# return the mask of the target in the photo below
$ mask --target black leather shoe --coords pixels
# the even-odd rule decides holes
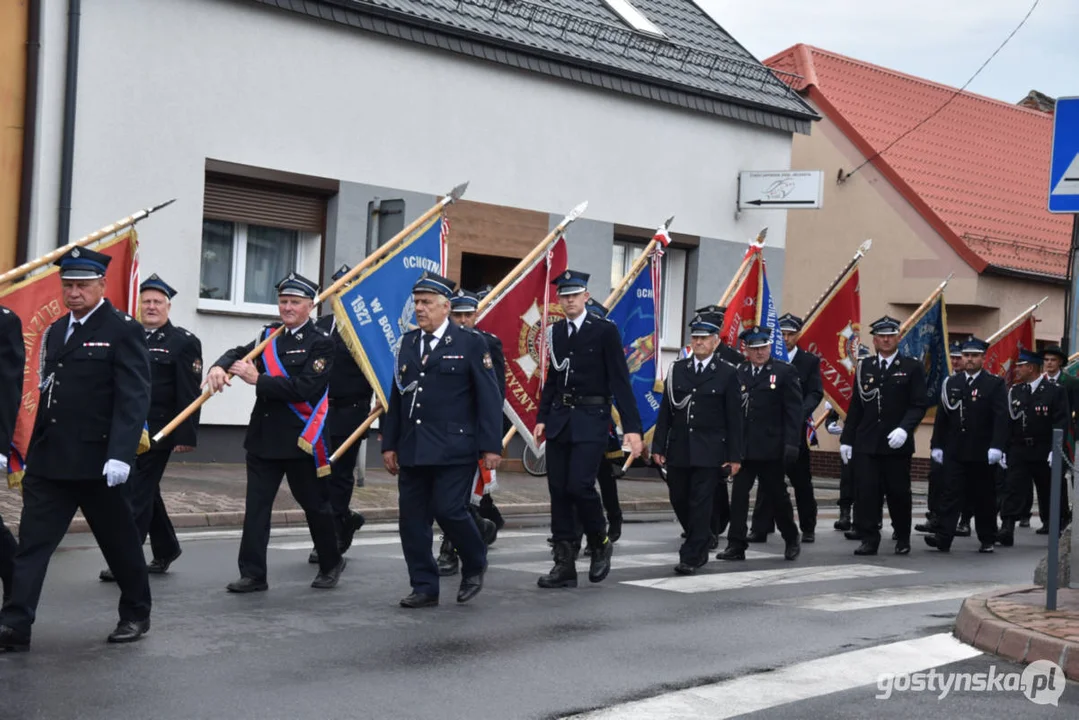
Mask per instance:
[[[854,552],[855,555],[860,556],[875,556],[878,552],[878,544],[867,541],[863,541],[860,545]]]
[[[969,524],[965,523],[960,523],[957,527],[955,533],[954,533],[956,537],[971,537],[971,528]]]
[[[406,608],[415,609],[438,606],[439,602],[438,596],[429,595],[422,593],[414,592],[399,601],[400,606]]]
[[[116,644],[129,643],[137,641],[150,630],[150,618],[141,621],[121,620],[114,631],[107,638],[108,643]]]
[[[1039,535],[1049,535],[1049,529],[1048,524],[1044,524],[1034,532]]]
[[[978,552],[982,554],[990,554],[994,553],[994,543],[986,543],[984,542],[980,544]]]
[[[799,557],[801,550],[800,541],[797,539],[786,543],[784,554],[785,559],[789,561],[794,561]]]
[[[852,529],[844,532],[844,537],[848,540],[856,541],[861,539],[861,533],[856,529]]]
[[[950,543],[946,543],[939,535],[933,534],[924,536],[925,543],[930,547],[935,548],[942,552],[946,553],[950,552]]]
[[[675,566],[674,571],[676,574],[686,576],[692,576],[696,574],[697,568],[684,562],[681,562]]]
[[[750,531],[745,540],[749,543],[763,543],[767,542],[767,534],[754,531]]]
[[[480,518],[479,529],[485,545],[490,546],[496,541],[498,532],[497,524],[485,518]]]
[[[346,521],[343,535],[340,540],[339,551],[343,554],[349,550],[353,542],[355,534],[363,527],[366,522],[365,517],[360,513],[350,511],[348,520]]]
[[[448,538],[443,537],[440,548],[440,551],[436,563],[439,575],[444,577],[454,575],[458,572],[459,560],[455,549]]]
[[[313,549],[310,553],[308,557],[308,563],[311,564],[315,564],[315,565],[319,564],[319,559],[318,555],[317,550]]]
[[[841,508],[839,517],[833,526],[835,530],[844,531],[850,530],[852,527],[850,508]]]
[[[336,587],[343,571],[347,564],[347,559],[342,556],[337,565],[329,571],[324,573],[320,572],[310,586],[316,589],[330,589]]]
[[[111,570],[112,569],[103,569],[99,574],[99,580],[103,582],[114,582],[115,578]]]
[[[815,542],[815,534],[812,530],[808,532],[803,532],[801,536],[801,543],[807,543],[811,544]]]
[[[147,566],[148,574],[167,574],[169,567],[182,555],[182,549],[178,548],[176,553],[171,558],[154,558]]]
[[[717,560],[740,561],[745,561],[745,550],[729,546],[715,556]]]
[[[930,522],[923,523],[919,523],[914,526],[914,530],[918,532],[925,533],[934,533],[935,529],[934,525]]]
[[[8,626],[0,625],[0,652],[25,652],[30,650],[30,634],[19,632]]]
[[[717,550],[719,546],[719,536],[715,534],[711,535],[708,548],[711,550]]]
[[[604,580],[610,572],[611,566],[611,558],[613,554],[613,545],[607,537],[602,542],[596,541],[591,558],[589,573],[589,581],[593,583],[598,583]]]
[[[1031,517],[1026,517],[1021,519],[1019,523],[1019,527],[1026,528],[1031,527]]]
[[[458,603],[465,603],[474,598],[482,590],[485,571],[482,571],[474,575],[468,576],[463,576],[459,590],[456,599]]]
[[[616,543],[622,534],[623,518],[620,516],[611,516],[609,519],[608,538],[611,543]]]
[[[909,538],[907,539],[897,540],[895,545],[894,554],[899,555],[908,555],[911,551],[911,546]]]
[[[228,592],[241,594],[264,591],[268,590],[268,584],[265,579],[259,579],[247,577],[241,577],[241,578],[227,585],[226,588]]]

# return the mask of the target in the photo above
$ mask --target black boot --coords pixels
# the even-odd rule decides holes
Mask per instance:
[[[852,528],[851,511],[849,507],[841,507],[839,519],[834,524],[834,529],[841,531],[848,531]]]
[[[596,583],[600,582],[606,578],[611,568],[610,560],[613,554],[613,544],[607,536],[594,536],[589,538],[589,543],[593,549],[589,572],[589,579],[591,583]]]
[[[573,543],[566,541],[555,542],[554,549],[555,564],[550,573],[538,579],[537,584],[540,588],[550,589],[559,588],[577,588],[577,573],[574,558]]]
[[[621,515],[611,515],[609,517],[608,538],[611,543],[617,542],[622,533],[622,529],[623,519]]]
[[[448,538],[443,537],[437,562],[438,571],[440,576],[452,576],[457,574],[459,562],[456,551],[451,542]]]

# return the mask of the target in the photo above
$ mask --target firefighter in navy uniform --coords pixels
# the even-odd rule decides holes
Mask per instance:
[[[910,470],[914,446],[914,432],[926,412],[928,401],[925,372],[919,361],[898,354],[900,321],[886,316],[870,324],[877,356],[859,362],[854,392],[841,437],[840,455],[843,462],[852,463],[856,483],[855,526],[861,543],[854,553],[860,556],[877,554],[881,538],[882,496],[886,497],[895,536],[895,554],[904,555],[910,553],[911,511],[912,504]]]
[[[317,284],[294,271],[277,284],[279,314],[282,321],[265,327],[256,340],[228,351],[211,368],[204,383],[217,393],[228,383],[228,373],[255,387],[255,399],[245,439],[247,475],[244,522],[238,558],[240,578],[225,587],[231,593],[249,593],[267,590],[267,555],[273,504],[284,475],[291,492],[303,510],[318,556],[320,570],[311,586],[317,589],[335,588],[346,563],[340,551],[335,528],[335,518],[329,498],[328,482],[319,476],[315,458],[297,444],[306,424],[301,413],[315,408],[327,392],[336,349],[330,335],[316,326],[310,317],[318,291]],[[285,330],[253,361],[242,360],[264,338],[283,323]]]
[[[837,502],[840,512],[839,517],[833,525],[835,530],[850,532],[852,528],[852,511],[855,495],[853,472],[850,464],[841,462],[839,496]],[[843,421],[838,412],[826,401],[825,406],[828,413],[825,423],[826,430],[829,434],[837,437],[842,434]],[[870,357],[871,354],[866,346],[859,344],[857,361]]]
[[[1063,387],[1048,382],[1041,371],[1043,359],[1041,354],[1022,349],[1016,367],[1016,382],[1008,392],[1008,405],[1010,424],[1010,437],[1003,464],[1006,470],[1004,496],[1001,508],[1002,525],[997,541],[1001,546],[1009,547],[1014,544],[1014,527],[1023,516],[1031,482],[1037,492],[1039,513],[1043,527],[1048,527],[1050,507],[1052,434],[1055,429],[1066,430],[1070,419],[1066,394]],[[1061,529],[1065,528],[1070,519],[1067,506],[1062,504]]]
[[[610,542],[616,543],[621,535],[623,523],[623,513],[620,505],[617,482],[623,475],[624,454],[621,440],[613,421],[608,429],[606,450],[597,475],[597,482],[602,503],[608,522],[608,535]],[[601,303],[590,297],[586,303],[586,311],[601,319],[606,319],[608,311]],[[586,556],[591,556],[592,547],[588,546],[585,552]],[[583,532],[583,528],[578,520],[579,537]]]
[[[329,381],[329,409],[326,423],[330,450],[335,451],[365,420],[370,410],[373,391],[337,329],[335,316],[331,313],[317,319],[316,326],[330,335],[334,343],[334,359]],[[350,548],[355,535],[365,523],[365,516],[350,509],[355,483],[355,473],[362,441],[367,437],[366,432],[334,462],[328,481],[329,500],[334,514],[339,550],[343,554]],[[335,283],[351,269],[346,263],[331,277]],[[309,553],[309,563],[318,564],[317,548]]]
[[[814,543],[817,514],[817,504],[813,492],[808,431],[814,421],[813,414],[823,398],[823,387],[820,369],[820,359],[815,355],[800,350],[795,343],[803,325],[801,318],[788,313],[779,318],[779,323],[791,364],[798,372],[803,399],[803,430],[800,434],[800,447],[798,459],[787,471],[791,486],[794,491],[802,543]],[[746,539],[750,542],[764,542],[775,527],[767,495],[763,495],[759,485],[752,520],[752,531]],[[813,444],[818,444],[814,435]]]
[[[150,406],[150,360],[143,330],[133,318],[115,309],[107,299],[105,275],[111,256],[76,246],[57,261],[65,306],[72,312],[53,322],[42,339],[41,394],[27,455],[18,553],[15,558],[11,596],[0,612],[0,650],[29,650],[32,626],[51,555],[62,540],[76,511],[81,509],[120,588],[119,623],[108,639],[112,643],[134,642],[150,630],[151,599],[147,570],[136,525],[121,487],[128,480]]]
[[[1068,354],[1058,345],[1052,345],[1042,350],[1043,364],[1043,369],[1046,380],[1052,384],[1063,387],[1068,404],[1069,412],[1069,430],[1074,434],[1076,419],[1076,412],[1079,407],[1079,380],[1064,373],[1062,369],[1068,365]],[[1065,517],[1070,517],[1068,498],[1068,484],[1066,480],[1061,482],[1061,506],[1064,510]],[[1044,521],[1035,534],[1048,535],[1048,523]],[[1026,510],[1028,527],[1033,498],[1031,494]],[[1069,440],[1069,435],[1066,431],[1064,441],[1066,447]],[[1070,438],[1074,441],[1074,435]]]
[[[590,582],[601,582],[609,573],[613,548],[609,539],[601,500],[596,491],[596,478],[605,455],[612,418],[612,398],[619,412],[625,440],[630,444],[632,459],[642,454],[641,422],[629,378],[629,372],[619,330],[610,322],[586,312],[588,274],[568,269],[555,280],[565,318],[551,325],[549,346],[550,360],[534,434],[537,445],[547,436],[546,452],[555,563],[551,571],[536,582],[540,588],[576,587],[577,579],[573,545],[576,538],[575,515],[579,519],[593,549],[589,573]]]
[[[655,430],[652,451],[655,461],[666,468],[671,504],[686,533],[686,539],[679,551],[680,561],[674,571],[682,575],[693,575],[707,560],[712,541],[711,522],[714,492],[719,485],[725,485],[727,476],[740,472],[744,437],[741,386],[738,371],[715,356],[723,317],[716,313],[701,313],[691,321],[692,355],[676,362],[669,369]]]
[[[944,485],[944,481],[942,476],[943,466],[931,456],[930,467],[927,477],[927,503],[926,522],[915,525],[913,529],[919,532],[932,533],[936,532],[937,522],[940,516],[940,503]],[[963,375],[966,366],[963,359],[962,342],[952,342],[949,347],[949,353],[953,376]],[[929,388],[931,405],[939,402],[939,394],[935,392],[933,388]],[[963,516],[958,527],[962,527],[964,519],[969,521],[969,517]]]
[[[785,468],[797,460],[804,423],[802,397],[797,370],[789,364],[771,357],[771,328],[756,326],[744,331],[740,337],[746,343],[747,359],[738,369],[744,412],[745,443],[741,468],[734,477],[731,498],[731,521],[726,549],[717,555],[717,560],[745,560],[749,497],[754,483],[759,481],[760,487],[769,498],[777,526],[785,542],[784,558],[793,561],[800,555],[800,540],[798,528],[794,521],[793,510],[784,480]]]
[[[948,377],[940,391],[930,448],[932,458],[943,467],[935,533],[924,537],[926,544],[945,552],[949,551],[959,523],[966,507],[973,506],[980,553],[992,553],[997,535],[996,516],[996,491],[993,467],[1001,462],[1009,433],[1007,410],[1007,390],[1003,379],[982,370],[987,342],[973,337],[962,344],[964,371]]]
[[[382,451],[385,468],[399,479],[399,529],[412,592],[399,602],[403,608],[424,608],[438,605],[440,585],[437,564],[432,552],[432,522],[436,521],[453,544],[460,559],[462,579],[456,599],[459,604],[471,600],[481,591],[487,566],[486,546],[467,507],[479,461],[489,470],[496,470],[501,460],[502,397],[486,341],[479,333],[450,321],[450,302],[456,283],[437,274],[424,272],[412,288],[418,329],[402,335],[395,363],[395,379],[382,432]]]
[[[25,359],[24,343],[20,318],[8,308],[0,306],[0,479],[7,474],[10,450],[14,436],[16,419],[22,398],[23,372]],[[13,561],[18,547],[15,538],[0,518],[0,583],[3,601],[7,600],[12,588]]]
[[[154,273],[140,287],[140,321],[145,331],[151,362],[151,403],[147,423],[151,437],[158,432],[201,394],[202,366],[202,352],[200,340],[184,328],[172,325],[169,319],[172,299],[177,292]],[[149,574],[164,574],[182,552],[179,542],[161,496],[160,483],[171,454],[189,452],[196,447],[199,416],[197,411],[159,443],[152,444],[150,450],[138,456],[131,479],[124,485],[142,542],[149,535],[153,557],[148,566]],[[100,580],[114,581],[111,570],[101,571]]]
[[[504,401],[505,391],[505,361],[501,341],[493,334],[475,329],[476,313],[480,298],[478,294],[459,289],[450,301],[450,318],[456,324],[473,330],[485,340],[491,360],[493,372],[500,388],[500,396]],[[492,518],[497,517],[499,522],[504,522],[489,493],[485,493],[478,507],[470,502],[468,508],[487,547],[495,542],[500,525]],[[451,541],[443,533],[437,563],[440,576],[452,576],[458,572],[459,559]],[[487,513],[490,517],[484,517],[485,504]]]

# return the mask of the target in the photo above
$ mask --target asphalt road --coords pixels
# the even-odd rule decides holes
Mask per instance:
[[[916,537],[913,555],[859,558],[827,519],[796,563],[783,561],[781,540],[751,547],[758,554],[743,563],[712,562],[695,578],[675,578],[679,529],[668,519],[627,523],[610,578],[598,585],[588,584],[584,559],[579,563],[582,585],[577,590],[541,591],[534,580],[550,566],[545,528],[524,517],[508,527],[490,551],[486,588],[474,602],[461,606],[453,602],[459,578],[444,578],[441,607],[417,611],[400,609],[396,601],[408,592],[406,572],[393,526],[365,527],[349,554],[350,563],[336,591],[309,589],[316,569],[305,562],[310,540],[297,529],[276,530],[271,542],[269,592],[245,596],[228,595],[223,587],[236,576],[237,533],[224,531],[183,536],[185,554],[165,577],[153,577],[153,630],[133,646],[108,646],[103,641],[115,624],[116,587],[95,579],[104,562],[90,535],[70,536],[53,559],[29,654],[0,655],[0,719],[143,718],[559,718],[582,713],[605,717],[734,717],[751,711],[754,718],[906,718],[938,713],[949,718],[1079,717],[1079,686],[1068,684],[1057,706],[1033,704],[1018,691],[979,693],[894,692],[888,699],[876,699],[878,674],[954,667],[977,673],[998,662],[947,638],[962,597],[990,586],[1028,584],[1045,538],[1024,530],[1013,549],[979,556],[975,539],[959,539],[949,556],[930,551]],[[703,703],[692,713],[640,714],[630,702],[651,698],[656,702],[700,686],[726,703],[726,715]]]

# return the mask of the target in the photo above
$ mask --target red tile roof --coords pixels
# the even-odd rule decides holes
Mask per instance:
[[[1072,218],[1047,212],[1048,172],[1051,151],[1052,115],[969,93],[963,92],[938,114],[872,162],[972,267],[981,272],[990,266],[1061,278],[1065,277]],[[867,158],[872,156],[945,103],[956,89],[812,47],[801,43],[764,61],[767,66],[801,76],[803,80],[788,79],[840,128]]]

